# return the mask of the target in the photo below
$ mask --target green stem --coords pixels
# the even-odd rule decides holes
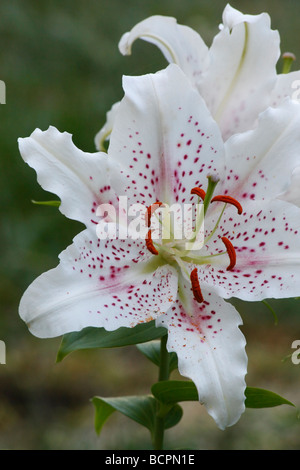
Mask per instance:
[[[219,181],[219,177],[216,175],[209,175],[207,176],[208,180],[208,185],[205,198],[204,199],[203,206],[204,204],[204,216],[205,216],[209,205],[213,195],[215,188]]]
[[[159,401],[157,400],[156,408],[155,427],[154,435],[153,440],[153,445],[155,450],[162,450],[163,448],[164,433],[165,427],[165,417],[160,415],[161,405]],[[167,340],[167,335],[165,335],[161,338],[160,359],[159,375],[158,380],[160,381],[164,381],[169,379],[169,373],[170,375],[169,366],[169,356],[168,352],[166,348]]]

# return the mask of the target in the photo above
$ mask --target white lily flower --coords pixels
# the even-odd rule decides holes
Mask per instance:
[[[137,24],[131,31],[124,34],[119,43],[119,48],[122,54],[126,55],[130,54],[134,41],[139,38],[157,45],[170,63],[175,63],[181,68],[204,99],[212,115],[219,125],[225,140],[234,134],[254,128],[257,123],[258,114],[270,106],[279,106],[287,95],[291,97],[297,93],[293,85],[300,77],[300,71],[277,75],[276,64],[280,55],[280,40],[278,32],[271,30],[269,14],[264,13],[257,15],[245,15],[227,4],[223,13],[223,23],[218,34],[214,38],[210,49],[205,45],[199,34],[189,27],[177,24],[175,18],[160,16],[152,16]]]
[[[84,153],[74,146],[70,134],[51,128],[44,132],[37,128],[30,137],[19,139],[20,152],[24,160],[36,170],[41,187],[60,196],[62,214],[85,223],[86,229],[75,237],[72,245],[61,253],[59,266],[43,274],[29,286],[20,303],[20,314],[32,333],[40,337],[53,337],[90,326],[114,330],[120,327],[131,327],[155,318],[157,326],[168,328],[168,350],[177,352],[180,374],[193,380],[197,387],[200,399],[221,429],[236,423],[244,409],[245,376],[247,368],[244,337],[238,326],[243,322],[234,307],[224,299],[236,297],[250,301],[298,296],[300,292],[300,209],[290,203],[276,199],[286,188],[299,151],[300,135],[294,131],[300,127],[300,113],[298,105],[290,100],[278,109],[269,108],[261,117],[257,129],[231,137],[224,145],[219,128],[211,116],[202,98],[178,66],[170,65],[165,71],[139,77],[124,77],[123,83],[125,94],[116,114],[108,152]],[[166,241],[154,240],[149,223],[155,216],[153,204],[196,204],[199,199],[204,201],[204,246],[196,250],[187,249],[183,241],[171,237]],[[127,197],[130,205],[137,203],[147,206],[146,217],[147,233],[144,239],[99,239],[96,234],[98,205],[107,203],[118,209],[121,196]]]

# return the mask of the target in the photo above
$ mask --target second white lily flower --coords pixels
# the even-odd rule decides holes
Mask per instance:
[[[120,52],[125,55],[131,54],[132,44],[139,38],[154,44],[160,48],[168,62],[177,64],[183,71],[204,99],[212,115],[220,127],[225,140],[234,134],[251,129],[256,125],[259,114],[270,106],[276,107],[282,103],[285,97],[294,95],[296,91],[292,84],[300,78],[300,71],[277,75],[276,64],[280,56],[280,38],[278,32],[271,29],[269,16],[266,12],[259,15],[245,15],[227,4],[223,13],[223,21],[220,32],[214,37],[211,47],[207,47],[199,34],[191,28],[178,24],[174,18],[162,16],[153,16],[146,19],[134,26],[131,31],[124,34],[119,43]]]

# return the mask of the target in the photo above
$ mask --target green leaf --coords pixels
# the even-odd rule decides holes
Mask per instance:
[[[152,362],[159,367],[160,363],[160,341],[156,340],[154,340],[149,342],[141,344],[136,345],[140,352],[144,355]],[[173,353],[169,353],[169,368],[170,372],[178,368],[178,362],[176,353],[172,352]]]
[[[295,406],[294,404],[277,394],[273,392],[264,389],[247,387],[245,393],[246,396],[245,405],[248,408],[262,408],[273,407],[278,406],[284,404]]]
[[[58,200],[46,201],[38,201],[32,200],[31,202],[34,204],[38,205],[42,205],[55,207],[59,207],[61,203],[62,202]]]
[[[155,419],[157,404],[155,398],[149,394],[145,396],[138,396],[116,397],[111,398],[95,397],[92,400],[95,407],[95,429],[98,434],[100,433],[104,424],[110,415],[115,411],[119,411],[124,415],[145,427],[153,434],[155,425]],[[165,417],[165,429],[175,426],[181,419],[183,414],[182,408],[176,404],[170,408]]]
[[[193,382],[189,381],[162,381],[158,382],[152,386],[151,390],[154,396],[161,402],[165,404],[177,403],[181,401],[199,401],[198,394],[196,387]]]
[[[92,400],[96,410],[95,419],[95,431],[99,434],[107,418],[116,410],[145,427],[152,433],[154,429],[154,424],[156,405],[156,400],[150,394],[145,396],[138,396],[116,397],[112,398],[94,397]]]
[[[183,411],[180,405],[176,404],[174,406],[173,405],[167,414],[166,413],[165,420],[165,429],[168,429],[174,426],[179,423],[183,415]]]
[[[167,334],[167,330],[164,328],[155,328],[155,321],[153,321],[135,326],[136,327],[130,328],[122,327],[113,331],[107,331],[103,328],[88,327],[78,332],[74,332],[64,335],[57,355],[57,362],[59,362],[70,353],[76,350],[98,348],[108,348],[119,347],[141,343],[153,340]]]
[[[153,385],[151,390],[154,396],[162,403],[167,404],[176,403],[182,401],[198,401],[198,395],[196,387],[192,381],[166,381],[164,382],[159,382]],[[266,390],[258,388],[247,387],[245,391],[246,400],[244,405],[248,408],[262,408],[273,407],[285,404],[295,406],[291,402],[285,399],[276,393]]]
[[[109,399],[107,402],[103,399],[97,397],[93,397],[92,401],[95,407],[95,423],[94,421],[95,429],[97,434],[100,434],[101,431],[103,426],[110,415],[115,411],[115,407],[109,403]]]

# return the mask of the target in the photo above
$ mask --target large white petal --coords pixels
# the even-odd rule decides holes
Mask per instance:
[[[196,84],[198,80],[201,76],[207,65],[207,47],[198,33],[186,26],[177,24],[176,19],[171,17],[165,17],[157,15],[150,17],[134,26],[132,30],[124,34],[121,39],[119,45],[119,49],[123,55],[130,55],[132,46],[135,40],[139,38],[158,46],[164,55],[168,62],[178,64],[191,81],[192,84]]]
[[[216,172],[222,178],[224,170],[224,147],[219,128],[211,116],[198,92],[193,88],[187,78],[178,66],[171,64],[163,71],[139,77],[124,77],[125,96],[119,107],[111,136],[108,154],[128,169],[128,194],[131,194],[132,201],[148,205],[158,200],[170,204],[190,201],[190,190],[196,186],[207,186],[207,174]]]
[[[95,215],[98,205],[104,203],[110,203],[117,205],[118,196],[113,188],[112,178],[117,178],[120,187],[120,183],[115,162],[108,158],[107,154],[101,152],[93,153],[83,152],[74,145],[71,134],[65,132],[61,133],[55,127],[49,127],[48,131],[35,130],[30,137],[19,139],[20,152],[23,158],[37,173],[38,182],[44,189],[57,195],[61,200],[60,210],[65,216],[79,221],[90,227],[96,225]]]
[[[89,326],[98,327],[103,327],[107,330],[114,330],[122,326],[132,327],[139,323],[147,322],[166,312],[176,299],[178,281],[176,270],[169,266],[163,266],[153,270],[146,269],[149,254],[145,253],[144,242],[129,240],[98,240],[93,233],[86,230],[75,237],[73,244],[60,254],[60,264],[55,268],[43,274],[34,281],[25,292],[21,300],[19,312],[21,317],[28,325],[31,332],[38,337],[54,337],[73,331],[77,331]]]
[[[278,198],[292,203],[300,207],[300,166],[297,166],[292,173],[291,182],[288,188],[285,192],[285,193],[281,194]]]
[[[197,388],[200,402],[204,404],[208,412],[214,419],[219,427],[223,429],[236,423],[245,409],[244,401],[245,381],[244,377],[247,371],[247,357],[245,351],[245,339],[239,328],[242,323],[240,316],[233,306],[208,290],[202,290],[206,299],[205,303],[200,304],[193,300],[189,287],[184,287],[186,299],[183,305],[179,299],[165,315],[159,317],[156,322],[158,326],[168,327],[168,340],[167,347],[169,352],[175,351],[178,357],[179,370],[182,375],[193,380]]]
[[[199,267],[198,274],[200,281],[200,285],[208,286],[224,298],[236,297],[248,301],[257,301],[269,298],[283,298],[296,297],[300,295],[300,209],[294,205],[277,199],[272,200],[246,201],[242,215],[237,215],[236,208],[228,206],[214,236],[210,241],[210,253],[224,252],[225,248],[221,240],[223,236],[228,238],[234,246],[236,253],[236,266],[231,270],[226,269],[229,264],[229,259],[226,253],[213,259],[213,266]],[[218,215],[214,215],[214,221],[207,219],[207,223],[213,225]]]
[[[276,81],[271,93],[270,100],[270,105],[273,107],[277,107],[284,101],[286,97],[290,97],[299,103],[300,101],[300,71],[296,71],[288,73],[277,75]]]
[[[257,23],[257,21],[263,21],[266,27],[270,28],[270,18],[267,13],[263,13],[258,15],[244,14],[238,10],[232,7],[228,3],[224,9],[222,16],[223,22],[221,28],[226,27],[231,30],[237,25],[241,23],[246,22],[250,24],[253,23]]]
[[[291,174],[295,167],[299,165],[300,133],[300,104],[288,98],[277,108],[269,108],[260,115],[257,129],[233,136],[225,143],[226,155],[226,178],[220,190],[237,198],[243,204],[243,200],[250,199],[255,200],[276,197],[287,189],[291,181]]]
[[[223,136],[226,140],[232,134],[253,128],[258,114],[269,105],[271,91],[274,85],[276,77],[276,63],[280,54],[278,32],[270,29],[270,20],[268,15],[264,13],[256,16],[244,15],[227,5],[223,16],[224,27],[215,38],[209,51],[210,63],[199,84],[199,89],[214,117],[221,127]]]

